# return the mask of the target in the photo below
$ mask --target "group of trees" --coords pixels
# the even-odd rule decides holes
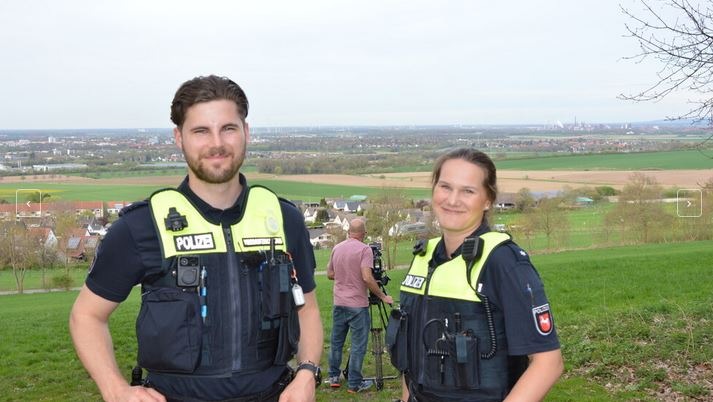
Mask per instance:
[[[592,245],[601,244],[628,244],[713,239],[713,211],[709,208],[702,208],[702,216],[677,216],[675,200],[671,200],[666,205],[667,192],[653,177],[640,173],[634,173],[621,191],[616,191],[616,200],[603,214],[599,223],[587,229],[587,233],[592,239]],[[578,207],[572,198],[574,194],[586,194],[586,189],[566,190],[553,197],[537,200],[528,189],[522,189],[516,196],[516,211],[520,213],[511,228],[517,239],[525,242],[528,248],[532,248],[532,240],[539,235],[544,236],[546,250],[568,248],[569,240],[573,231],[572,223],[566,212]],[[682,205],[690,201],[696,205],[713,205],[713,177],[700,185],[701,200],[682,199],[677,202]],[[609,193],[614,190],[603,186],[596,191]]]
[[[413,206],[412,202],[401,189],[386,189],[371,201],[365,215],[367,222],[367,227],[372,238],[378,237],[382,239],[382,257],[386,269],[393,269],[396,265],[396,254],[400,241],[407,241],[411,239],[390,231],[397,223],[402,222],[405,218],[402,211]]]
[[[411,166],[430,166],[432,162],[426,155],[410,153],[406,154],[385,154],[353,155],[335,154],[331,155],[317,154],[310,155],[302,153],[303,154],[286,154],[279,157],[258,158],[253,160],[259,172],[278,175],[285,174],[349,174],[382,173],[394,171],[396,167]]]
[[[69,257],[69,247],[68,240],[71,236],[73,231],[78,225],[78,218],[73,209],[68,205],[63,209],[61,203],[57,203],[56,209],[53,215],[52,232],[57,240],[57,244],[49,245],[42,230],[34,230],[22,222],[0,221],[0,269],[10,269],[13,275],[18,293],[23,293],[26,274],[31,269],[39,269],[41,274],[41,280],[43,287],[54,286],[68,288],[72,283],[69,271],[74,261]],[[64,267],[64,272],[47,279],[47,273],[55,267]]]

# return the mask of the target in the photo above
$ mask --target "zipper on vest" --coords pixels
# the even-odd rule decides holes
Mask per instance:
[[[421,317],[420,318],[421,322],[416,325],[416,328],[421,328],[428,321],[430,316],[429,289],[431,280],[436,268],[433,258],[428,262],[428,268],[426,280],[426,284],[422,301]],[[425,377],[426,371],[422,368],[426,366],[426,349],[414,345],[416,349],[414,351],[414,356],[416,356],[416,361],[420,366],[417,377],[419,383],[423,383],[426,381]],[[423,333],[420,333],[416,338],[420,340],[415,345],[422,345],[423,339]]]
[[[241,352],[243,347],[240,336],[242,327],[241,320],[238,319],[238,309],[237,302],[242,298],[239,290],[240,274],[238,267],[237,258],[232,238],[231,227],[222,227],[227,249],[227,254],[226,258],[227,264],[227,273],[229,278],[230,316],[229,323],[232,330],[231,336],[232,354],[232,370],[235,371],[242,369],[242,357]]]

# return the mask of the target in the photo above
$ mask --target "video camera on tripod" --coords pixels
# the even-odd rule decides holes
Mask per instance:
[[[382,291],[385,293],[385,286],[389,283],[390,279],[385,273],[383,269],[382,254],[381,250],[382,246],[380,242],[372,242],[368,244],[373,254],[372,275]],[[375,305],[381,303],[381,300],[371,292],[369,292],[369,300],[370,304]]]

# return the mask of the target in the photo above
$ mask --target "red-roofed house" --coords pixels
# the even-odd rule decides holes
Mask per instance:
[[[38,244],[48,249],[56,248],[58,241],[57,237],[55,236],[54,232],[51,228],[43,227],[30,227],[26,230],[28,230],[29,235],[37,239]]]

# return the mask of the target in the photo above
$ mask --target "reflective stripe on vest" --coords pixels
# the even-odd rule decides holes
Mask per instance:
[[[179,255],[217,253],[224,253],[228,250],[222,227],[206,220],[192,203],[181,193],[174,189],[163,189],[150,196],[150,205],[153,218],[160,237],[160,241],[163,257],[168,258]],[[266,188],[257,186],[250,188],[242,218],[239,222],[230,227],[234,250],[238,253],[269,250],[271,237],[275,239],[275,250],[286,251],[283,221],[279,200],[276,195]],[[165,219],[173,206],[179,214],[186,216],[187,226],[178,232],[166,229]]]
[[[461,256],[457,257],[440,265],[433,271],[429,285],[428,276],[428,265],[432,255],[441,238],[435,238],[428,241],[425,255],[416,255],[406,276],[400,287],[400,291],[420,295],[424,295],[428,287],[428,295],[432,296],[463,300],[477,302],[481,301],[470,284],[474,284],[490,254],[498,245],[510,240],[510,235],[499,232],[489,232],[480,236],[483,241],[483,249],[481,257],[473,266],[470,278],[467,278],[467,263]]]

